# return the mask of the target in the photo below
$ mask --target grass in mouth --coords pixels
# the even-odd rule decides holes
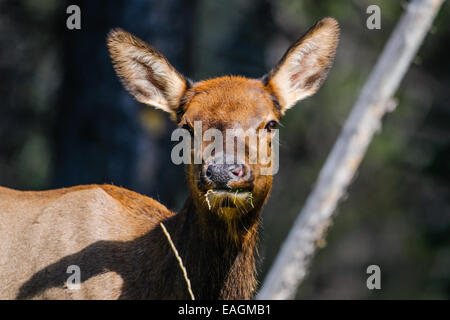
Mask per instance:
[[[250,191],[249,197],[250,203],[252,207],[253,208],[254,208],[253,201],[253,195]]]
[[[248,192],[249,194],[248,198],[252,207],[253,208],[254,208],[253,201],[253,194],[250,192]],[[237,195],[239,192],[244,191],[240,189],[236,189],[236,191],[234,197],[233,203],[236,205],[236,199]]]
[[[233,202],[235,206],[236,204],[236,199],[238,192],[239,194],[240,189],[236,189],[235,196],[234,194],[234,199]]]
[[[239,206],[236,203],[238,193],[242,192],[246,192],[249,194],[247,199],[248,199],[252,208],[254,208],[253,199],[253,194],[250,192],[246,191],[242,189],[236,189],[234,196],[233,203],[235,206]],[[207,203],[209,210],[213,209],[210,201],[209,196],[210,195],[216,192],[212,189],[209,189],[205,194],[205,199]]]
[[[206,201],[208,205],[209,210],[211,210],[211,205],[208,197],[210,193],[211,194],[214,193],[214,190],[210,189],[206,192],[205,197]]]

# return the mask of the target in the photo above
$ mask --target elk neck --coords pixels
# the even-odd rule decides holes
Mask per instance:
[[[220,299],[235,298],[250,299],[256,286],[256,271],[255,266],[258,224],[261,208],[255,208],[236,221],[225,221],[217,215],[202,208],[197,208],[190,196],[186,201],[182,210],[164,223],[182,259],[191,282],[193,292],[196,298],[210,298],[214,297]],[[170,265],[166,267],[172,269],[179,268],[178,263],[174,259],[164,259]],[[177,274],[180,281],[185,282],[181,278],[181,270],[173,270],[173,274]],[[173,252],[166,246],[169,257],[174,256]]]

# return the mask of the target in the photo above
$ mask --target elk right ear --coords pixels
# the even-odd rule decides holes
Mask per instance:
[[[180,100],[188,87],[188,81],[180,74],[175,69],[160,52],[143,41],[123,30],[117,29],[109,32],[107,43],[114,68],[124,86],[138,101],[170,113],[172,116],[176,116],[176,111],[180,104]]]

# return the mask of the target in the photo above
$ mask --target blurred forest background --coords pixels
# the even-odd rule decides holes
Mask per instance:
[[[275,65],[288,46],[321,17],[332,16],[341,22],[342,36],[335,64],[319,93],[287,112],[281,131],[280,171],[276,177],[271,198],[263,213],[260,275],[262,280],[309,192],[361,88],[405,6],[406,1],[376,0],[264,0],[192,1],[170,0],[65,1],[57,0],[0,0],[0,185],[20,189],[37,190],[91,183],[114,183],[153,197],[175,211],[182,206],[186,193],[182,166],[174,166],[170,160],[170,133],[174,127],[165,113],[141,106],[123,89],[113,71],[105,44],[106,35],[111,28],[121,27],[147,41],[162,51],[179,71],[195,80],[229,74],[260,77]],[[443,7],[396,96],[399,102],[397,110],[384,119],[382,132],[376,136],[348,193],[328,234],[326,245],[318,252],[306,281],[300,287],[297,299],[333,299],[450,298],[450,89],[450,5],[447,1]],[[380,265],[382,273],[382,289],[370,291],[366,287],[366,267],[371,264]],[[66,7],[77,3],[81,8],[81,30],[66,29]],[[372,3],[381,7],[381,30],[368,30],[366,9]]]

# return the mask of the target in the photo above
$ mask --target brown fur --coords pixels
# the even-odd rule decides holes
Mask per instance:
[[[187,270],[195,297],[201,299],[251,299],[256,288],[255,265],[258,227],[261,209],[269,197],[273,176],[260,174],[260,165],[250,163],[246,170],[251,174],[244,180],[235,180],[230,185],[230,191],[216,192],[211,185],[199,183],[207,159],[203,159],[203,163],[186,165],[189,195],[182,210],[175,214],[153,199],[122,188],[109,185],[91,185],[40,192],[22,192],[0,187],[0,298],[41,299],[189,299],[188,290],[179,265],[158,223],[163,222],[170,234]],[[338,32],[337,21],[327,18],[322,20],[290,48],[277,66],[264,78],[260,80],[229,76],[192,83],[179,74],[157,50],[135,37],[121,30],[113,31],[108,38],[108,45],[115,69],[125,87],[140,101],[170,113],[179,126],[192,126],[195,121],[202,121],[203,132],[210,128],[217,128],[226,138],[226,130],[238,126],[244,130],[255,131],[266,128],[269,123],[278,122],[285,111],[301,99],[314,93],[323,81],[332,62],[337,43]],[[81,290],[69,290],[65,285],[69,275],[65,272],[70,264],[81,267]],[[233,196],[238,199],[237,206],[222,205],[233,200],[232,190],[251,190]],[[210,203],[207,194],[214,190]],[[247,201],[249,192],[253,197],[251,202]],[[203,141],[203,149],[210,143]],[[272,147],[269,138],[265,143]]]

